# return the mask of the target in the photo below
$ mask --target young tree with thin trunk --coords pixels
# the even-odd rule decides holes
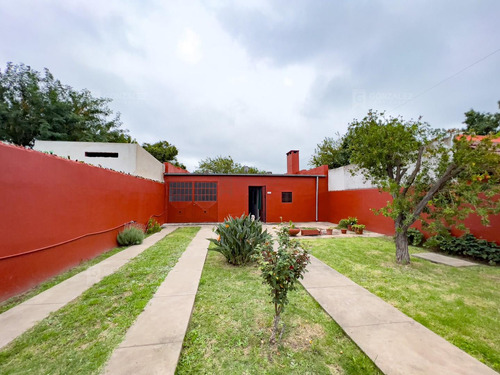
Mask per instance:
[[[395,227],[396,257],[397,263],[406,264],[410,263],[407,234],[408,228],[425,214],[425,220],[421,220],[423,225],[431,231],[437,231],[454,226],[465,231],[464,219],[472,213],[479,215],[486,226],[489,222],[487,216],[500,212],[500,201],[497,197],[500,192],[500,145],[494,141],[492,136],[480,137],[473,135],[460,135],[430,128],[428,124],[419,121],[405,121],[399,117],[386,117],[384,114],[370,111],[362,121],[354,120],[349,126],[348,134],[352,137],[351,148],[351,162],[357,166],[356,170],[362,173],[366,179],[371,181],[382,191],[388,192],[392,197],[392,201],[388,201],[386,206],[376,212],[393,219]]]

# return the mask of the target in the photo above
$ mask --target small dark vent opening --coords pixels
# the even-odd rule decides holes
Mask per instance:
[[[116,152],[85,152],[85,156],[88,157],[95,157],[112,158],[118,158],[118,155],[120,155]]]

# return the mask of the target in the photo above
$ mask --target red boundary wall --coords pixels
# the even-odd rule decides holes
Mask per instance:
[[[44,280],[116,246],[116,236],[122,224],[133,221],[145,224],[153,215],[161,224],[165,220],[165,190],[163,184],[33,151],[0,143],[0,301],[24,291]],[[19,256],[14,255],[45,247],[50,248]],[[83,238],[58,246],[49,246],[77,238]],[[103,231],[104,233],[87,236],[89,234]]]
[[[341,219],[350,216],[354,216],[358,218],[360,223],[366,224],[366,229],[372,231],[388,235],[394,235],[394,224],[391,219],[380,215],[375,215],[371,209],[373,208],[377,209],[385,206],[392,198],[388,193],[378,191],[378,189],[360,189],[358,190],[332,191],[328,192],[329,221],[336,223]],[[475,215],[471,215],[465,222],[471,233],[477,237],[500,244],[500,215],[490,216],[490,225],[486,227],[482,225],[480,219]],[[452,235],[459,236],[463,233],[452,227]]]

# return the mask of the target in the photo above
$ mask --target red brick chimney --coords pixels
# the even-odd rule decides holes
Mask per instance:
[[[287,174],[297,174],[299,171],[299,150],[292,150],[287,153]]]

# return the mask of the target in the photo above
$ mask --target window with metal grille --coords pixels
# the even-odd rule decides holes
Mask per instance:
[[[192,182],[170,182],[169,187],[169,202],[185,202],[192,201]]]
[[[282,203],[291,203],[292,201],[292,192],[282,192]]]
[[[215,182],[195,182],[195,201],[217,201],[217,183]]]

